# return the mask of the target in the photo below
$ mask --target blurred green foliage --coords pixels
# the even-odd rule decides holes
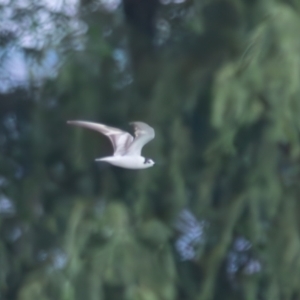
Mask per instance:
[[[75,14],[63,5],[60,10],[45,6],[32,0],[27,8],[14,1],[2,2],[0,17],[15,26],[0,28],[2,79],[6,71],[11,69],[9,52],[16,49],[22,54],[28,70],[25,83],[17,84],[11,74],[10,84],[2,80],[0,108],[0,300],[33,300],[114,299],[134,300],[213,299],[257,299],[272,300],[300,298],[299,178],[300,80],[300,11],[299,1],[255,0],[160,1],[124,0],[120,6],[111,8],[106,2],[81,1]],[[155,128],[157,137],[142,151],[157,162],[154,168],[138,171],[125,170],[94,162],[95,158],[110,153],[111,147],[107,139],[96,133],[68,127],[65,122],[70,119],[91,120],[130,130],[128,121],[143,120]],[[50,29],[37,45],[29,34],[36,37]],[[24,31],[30,37],[24,42]]]

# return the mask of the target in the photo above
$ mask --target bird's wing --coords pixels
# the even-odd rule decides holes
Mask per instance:
[[[144,145],[154,138],[155,137],[155,133],[154,129],[145,123],[141,122],[133,122],[129,125],[133,125],[135,138],[128,148],[127,147],[126,155],[141,155],[141,151]]]
[[[114,156],[123,155],[128,147],[132,142],[133,140],[133,136],[127,132],[124,131],[117,128],[110,127],[102,124],[92,122],[80,121],[67,121],[67,124],[73,125],[90,129],[97,131],[107,136],[110,140],[113,146],[114,150]]]

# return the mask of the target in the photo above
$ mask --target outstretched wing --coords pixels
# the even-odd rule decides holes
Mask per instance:
[[[134,141],[130,144],[126,152],[126,155],[141,155],[141,151],[144,145],[154,138],[155,137],[155,133],[154,129],[145,123],[141,122],[133,122],[129,124],[134,126],[134,133],[135,137]]]
[[[102,124],[92,122],[80,121],[67,121],[67,124],[73,125],[90,129],[97,131],[107,136],[110,140],[113,146],[114,150],[114,156],[116,156],[123,155],[128,147],[132,142],[133,140],[133,136],[127,132],[124,131],[117,128],[110,127]]]

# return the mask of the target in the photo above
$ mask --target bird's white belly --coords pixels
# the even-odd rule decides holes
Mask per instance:
[[[115,166],[131,169],[144,169],[150,167],[150,165],[146,164],[145,163],[145,158],[141,156],[109,156],[111,157],[106,157],[99,159],[96,160],[99,161],[105,161]]]

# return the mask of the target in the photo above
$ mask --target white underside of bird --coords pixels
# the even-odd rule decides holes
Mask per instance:
[[[151,167],[155,164],[153,160],[145,157],[141,156],[141,152],[144,145],[150,141],[155,137],[154,129],[145,123],[141,122],[135,122],[129,123],[134,126],[134,137],[129,133],[120,129],[97,123],[84,121],[67,121],[68,124],[95,130],[107,136],[110,140],[113,146],[114,150],[113,156],[110,156],[96,159],[96,161],[104,161],[116,166],[129,169],[143,169]]]

